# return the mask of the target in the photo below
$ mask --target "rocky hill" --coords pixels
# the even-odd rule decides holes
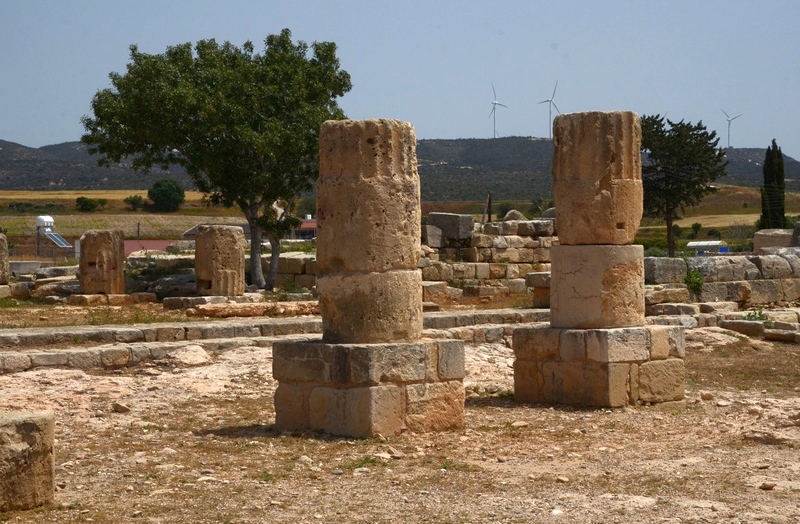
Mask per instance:
[[[550,195],[551,183],[552,142],[548,139],[525,137],[508,137],[495,139],[442,139],[420,140],[417,149],[423,201],[481,201],[490,191],[496,200],[529,200]],[[71,142],[35,148],[0,140],[0,190],[34,190],[147,189],[156,179],[167,176],[177,179],[189,190],[193,187],[189,176],[177,169],[144,177],[136,173],[125,163],[109,168],[100,168],[81,142]],[[728,176],[719,181],[724,184],[757,187],[762,184],[762,165],[766,149],[750,148],[731,148],[724,150],[728,161]],[[800,191],[800,162],[784,155],[786,186],[788,191]]]

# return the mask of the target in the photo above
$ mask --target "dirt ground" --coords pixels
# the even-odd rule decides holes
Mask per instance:
[[[98,523],[425,522],[448,523],[613,522],[800,522],[800,349],[796,346],[744,340],[713,328],[688,331],[686,402],[621,409],[586,409],[518,404],[513,401],[512,351],[503,345],[467,346],[467,429],[436,434],[408,434],[365,440],[341,439],[313,433],[283,434],[273,428],[274,415],[270,349],[245,347],[228,350],[191,367],[191,347],[185,357],[108,373],[50,369],[0,376],[0,410],[49,409],[56,411],[56,505],[34,511],[0,514],[0,521],[19,522]]]

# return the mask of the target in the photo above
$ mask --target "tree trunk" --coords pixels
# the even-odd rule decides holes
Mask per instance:
[[[251,280],[251,284],[255,285],[262,289],[265,285],[265,280],[261,263],[261,254],[262,232],[256,222],[258,207],[256,203],[251,203],[249,209],[245,209],[244,213],[250,228],[250,256],[249,265]]]
[[[265,232],[265,235],[271,245],[271,258],[268,272],[266,279],[265,289],[269,291],[273,290],[277,274],[280,251],[280,241],[272,232]]]
[[[675,256],[675,239],[673,229],[673,218],[672,214],[666,215],[667,232],[668,256],[671,258]]]

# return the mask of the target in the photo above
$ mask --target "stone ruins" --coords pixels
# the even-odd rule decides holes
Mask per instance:
[[[244,294],[245,288],[245,246],[246,242],[242,228],[237,226],[209,225],[202,225],[197,227],[195,253],[195,270],[197,291],[199,295],[224,296],[240,296]]]
[[[79,273],[80,289],[83,294],[96,294],[117,295],[125,293],[124,267],[125,263],[124,248],[124,232],[117,230],[91,230],[84,233],[80,240],[81,250],[79,265]]]
[[[423,340],[421,277],[418,267],[420,247],[420,204],[415,132],[410,124],[394,120],[369,120],[361,121],[327,121],[322,127],[320,137],[320,171],[317,187],[317,280],[323,337],[302,342],[277,342],[273,347],[273,377],[280,382],[275,394],[276,426],[288,430],[312,429],[345,436],[362,437],[396,434],[404,430],[433,431],[461,428],[464,424],[464,348],[462,340]]]
[[[54,502],[54,456],[53,452],[55,423],[53,411],[0,413],[0,512],[31,509]]]
[[[10,269],[9,261],[8,244],[6,236],[4,234],[0,234],[0,285],[6,285],[9,283]]]
[[[639,116],[631,112],[588,112],[557,116],[554,122],[553,194],[555,198],[560,245],[551,247],[552,265],[550,287],[551,318],[549,327],[517,328],[513,337],[515,398],[521,401],[616,407],[639,402],[662,402],[683,399],[685,373],[683,328],[678,326],[645,326],[645,299],[643,248],[632,243],[641,218],[643,200],[640,151],[641,131]]]

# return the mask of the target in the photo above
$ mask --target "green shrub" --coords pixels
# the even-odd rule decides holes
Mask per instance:
[[[168,178],[164,178],[156,181],[148,191],[148,197],[153,203],[155,209],[161,211],[177,211],[185,200],[185,192],[183,188],[177,181]]]
[[[125,204],[130,206],[133,211],[136,211],[142,208],[144,204],[144,198],[140,195],[133,195],[126,197],[123,201]]]
[[[684,282],[688,289],[696,295],[700,294],[703,288],[704,282],[702,275],[698,270],[694,269],[689,269],[685,278]]]
[[[96,210],[100,207],[100,202],[94,199],[80,196],[76,200],[76,205],[77,209],[81,212],[92,212]]]

